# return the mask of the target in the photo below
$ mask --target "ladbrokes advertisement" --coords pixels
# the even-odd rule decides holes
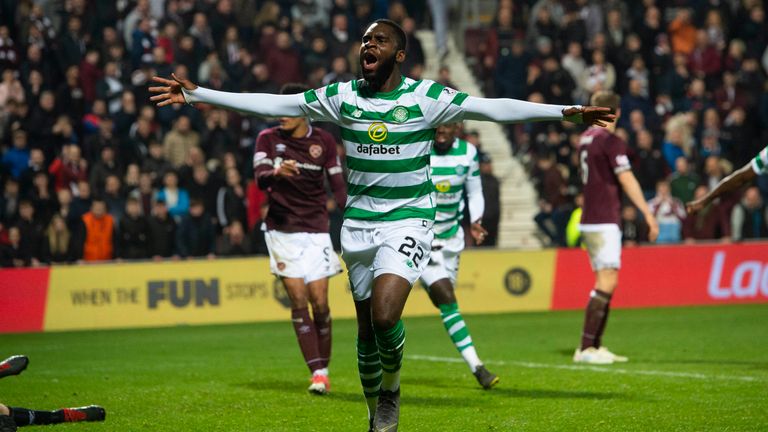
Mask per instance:
[[[622,251],[622,267],[619,273],[619,284],[612,301],[612,307],[647,307],[768,302],[768,243],[746,243],[729,245],[661,246],[627,248]],[[579,250],[561,250],[558,254],[552,309],[579,309],[585,305],[594,280],[586,252]]]

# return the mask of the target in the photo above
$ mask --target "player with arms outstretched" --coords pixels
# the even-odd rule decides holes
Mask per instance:
[[[755,179],[759,175],[768,174],[768,145],[754,157],[751,162],[745,165],[720,181],[713,189],[704,196],[697,200],[692,201],[686,204],[686,208],[690,214],[694,214],[722,195],[733,191]]]
[[[328,369],[331,352],[331,318],[328,303],[328,278],[342,271],[329,234],[329,222],[326,204],[325,178],[327,178],[338,206],[344,207],[346,199],[346,188],[334,138],[327,132],[312,126],[305,117],[282,117],[279,126],[262,131],[257,138],[253,164],[257,185],[269,193],[269,207],[265,222],[266,226],[265,240],[269,251],[271,272],[282,280],[291,303],[292,322],[304,359],[312,374],[309,391],[316,394],[326,394],[330,388]],[[299,94],[308,90],[304,85],[287,84],[281,90],[281,94]],[[312,318],[309,313],[308,302],[312,307]]]
[[[161,85],[149,89],[158,94],[150,98],[161,106],[177,103],[207,103],[260,116],[293,117],[307,116],[311,119],[333,122],[340,126],[347,157],[348,195],[341,238],[343,257],[347,265],[358,321],[358,356],[361,381],[368,405],[372,429],[379,431],[396,431],[399,419],[400,372],[405,336],[401,315],[412,286],[429,260],[435,214],[433,187],[429,173],[429,158],[436,126],[468,119],[502,122],[553,121],[567,120],[602,125],[614,118],[605,108],[549,105],[507,99],[493,99],[473,97],[428,80],[417,81],[401,76],[400,67],[406,56],[406,35],[399,25],[389,20],[377,20],[365,29],[358,57],[364,79],[332,84],[300,95],[238,94],[202,88],[185,79],[152,78]]]
[[[604,127],[591,127],[581,135],[579,150],[584,202],[580,228],[596,279],[595,285],[587,305],[580,347],[576,349],[573,360],[580,363],[599,364],[608,364],[627,361],[626,357],[615,355],[602,345],[602,336],[607,322],[612,294],[617,287],[621,253],[621,195],[622,189],[643,215],[649,227],[649,240],[654,242],[658,234],[658,225],[644,198],[640,187],[632,171],[627,153],[627,144],[615,134],[615,122]],[[619,116],[620,97],[612,92],[601,91],[594,94],[591,100],[593,104],[610,108]]]
[[[426,288],[431,301],[440,311],[443,324],[451,339],[480,385],[485,389],[490,389],[498,383],[498,377],[485,368],[477,353],[470,333],[459,310],[454,290],[459,266],[459,256],[465,245],[464,231],[461,225],[465,204],[464,197],[467,197],[470,219],[470,233],[476,244],[482,244],[488,232],[482,227],[482,220],[485,204],[481,186],[477,148],[464,140],[456,137],[459,127],[458,123],[440,125],[436,130],[434,143],[430,160],[432,180],[436,190],[436,217],[434,226],[435,238],[432,243],[430,259],[421,276],[421,281]]]
[[[24,426],[47,425],[76,422],[83,422],[104,421],[106,416],[104,408],[96,405],[74,408],[67,408],[51,411],[42,411],[16,407],[10,407],[0,403],[0,432],[14,432],[19,427]],[[0,362],[0,378],[21,374],[28,366],[29,360],[25,355],[15,355]]]

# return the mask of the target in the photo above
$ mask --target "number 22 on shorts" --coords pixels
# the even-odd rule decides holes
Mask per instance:
[[[418,267],[420,260],[424,257],[424,252],[421,246],[417,244],[416,240],[412,236],[407,236],[403,239],[405,240],[398,250],[399,252],[403,254],[407,257],[412,259],[414,265]]]

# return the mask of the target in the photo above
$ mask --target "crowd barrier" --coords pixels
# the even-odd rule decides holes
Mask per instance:
[[[99,264],[42,268],[0,270],[0,333],[146,327],[283,320],[290,316],[288,299],[279,281],[270,274],[268,260],[263,258],[192,261]],[[768,243],[688,246],[651,246],[624,249],[618,290],[611,305],[617,307],[639,307],[768,302]],[[462,311],[470,313],[484,313],[576,309],[583,308],[594,280],[586,253],[579,249],[533,251],[471,250],[463,253],[456,289]],[[329,294],[330,305],[335,318],[354,318],[354,308],[346,276],[342,274],[331,279]],[[437,313],[421,286],[414,288],[405,310],[406,317]]]

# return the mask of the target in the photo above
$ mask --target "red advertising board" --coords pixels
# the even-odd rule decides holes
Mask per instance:
[[[622,267],[619,273],[619,285],[611,304],[616,307],[646,307],[768,302],[768,242],[727,245],[656,246],[625,248],[622,253]],[[552,306],[553,310],[583,308],[594,283],[594,278],[586,251],[579,249],[558,251]]]
[[[42,331],[44,319],[49,279],[49,269],[0,269],[0,333]]]

